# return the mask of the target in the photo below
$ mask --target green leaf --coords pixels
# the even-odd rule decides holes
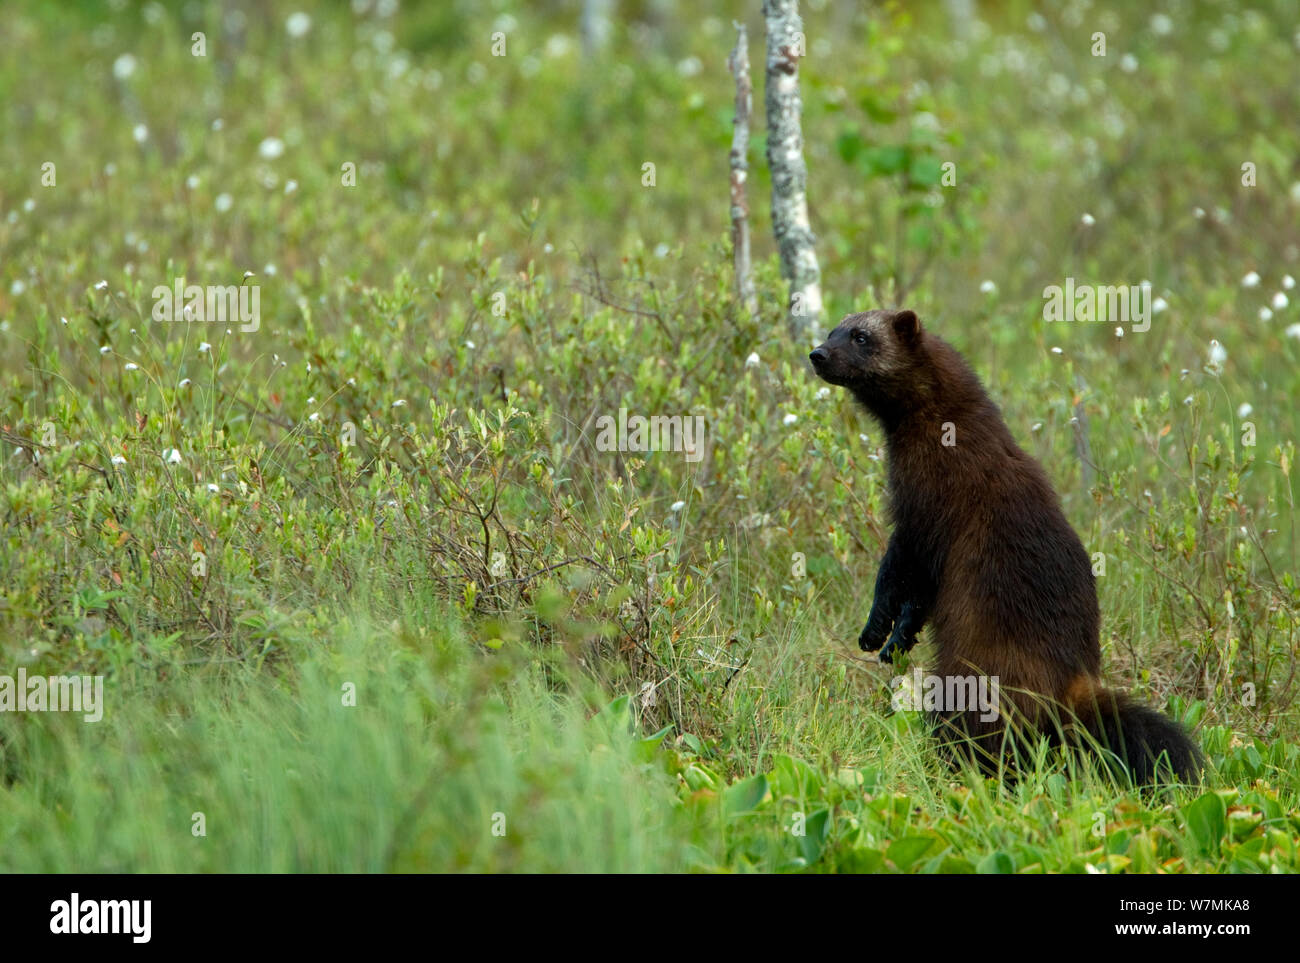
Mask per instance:
[[[868,148],[862,154],[862,163],[870,175],[889,176],[897,174],[906,169],[908,162],[908,151],[906,147],[885,145]]]
[[[846,130],[839,135],[836,140],[836,149],[841,159],[847,163],[853,163],[861,153],[865,145],[862,136],[855,130]]]
[[[907,836],[896,840],[890,844],[886,851],[887,858],[897,866],[900,871],[906,872],[935,844],[935,838],[931,836]]]
[[[818,796],[822,787],[822,778],[813,768],[805,762],[787,755],[777,755],[769,775],[772,792],[779,796],[788,795],[803,800]]]
[[[990,853],[983,858],[976,867],[976,872],[980,874],[1009,874],[1014,872],[1014,862],[1009,854],[999,850]]]
[[[821,809],[814,813],[806,819],[804,827],[805,835],[796,838],[802,855],[808,864],[813,864],[820,858],[829,829],[829,809]]]
[[[768,793],[769,786],[765,775],[760,774],[737,782],[725,790],[722,795],[724,815],[731,816],[750,811],[757,807]]]
[[[598,726],[605,726],[609,732],[630,732],[632,725],[631,700],[629,695],[624,695],[615,699],[599,711],[591,720]]]
[[[660,744],[667,735],[675,726],[670,723],[655,733],[641,739],[641,743],[656,746]]]
[[[876,874],[886,871],[885,858],[881,852],[875,849],[864,847],[858,847],[851,850],[841,858],[836,868],[844,872],[859,874]]]
[[[869,89],[859,94],[858,101],[860,107],[874,123],[885,125],[894,123],[898,117],[898,112],[885,104]]]
[[[1188,832],[1201,852],[1208,853],[1217,847],[1226,830],[1226,808],[1224,800],[1216,794],[1211,792],[1203,795],[1187,806],[1184,811]]]
[[[909,168],[909,178],[913,184],[926,188],[936,188],[940,186],[940,179],[942,171],[942,163],[938,158],[931,155],[913,157]]]
[[[719,777],[706,767],[692,764],[683,771],[682,776],[688,787],[693,791],[698,791],[703,789],[716,790],[720,782]]]

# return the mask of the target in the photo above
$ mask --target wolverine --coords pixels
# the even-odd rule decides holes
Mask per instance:
[[[1166,781],[1196,782],[1202,765],[1200,753],[1179,723],[1102,685],[1097,592],[1088,553],[1065,516],[1044,469],[1018,445],[970,366],[948,343],[923,328],[914,310],[871,310],[847,316],[808,357],[822,380],[847,389],[882,426],[886,440],[889,508],[893,529],[875,584],[874,600],[858,645],[888,663],[911,648],[927,623],[936,654],[935,674],[944,678],[995,678],[1002,703],[997,717],[949,705],[933,714],[936,731],[954,764],[968,758],[988,773],[1012,766],[1025,737],[1045,736],[1054,743],[1101,749],[1105,760],[1141,786]]]

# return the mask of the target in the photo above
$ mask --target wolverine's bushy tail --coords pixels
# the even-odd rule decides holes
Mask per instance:
[[[1172,780],[1187,783],[1199,783],[1203,761],[1202,756],[1182,725],[1151,708],[1134,701],[1125,695],[1101,689],[1089,700],[1073,707],[1079,724],[1100,747],[1121,762],[1136,786],[1147,786]]]

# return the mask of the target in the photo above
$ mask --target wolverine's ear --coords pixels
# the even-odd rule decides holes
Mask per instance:
[[[903,343],[909,346],[914,346],[921,338],[921,325],[915,311],[904,309],[895,313],[892,319],[892,326],[896,336]]]

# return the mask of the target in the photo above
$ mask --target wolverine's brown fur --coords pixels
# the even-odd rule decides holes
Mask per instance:
[[[1159,767],[1193,780],[1200,762],[1195,748],[1175,722],[1103,689],[1100,675],[1099,610],[1089,556],[1065,516],[1044,470],[1016,442],[970,367],[951,346],[923,329],[913,311],[873,311],[847,316],[810,358],[820,378],[849,389],[882,424],[887,440],[890,506],[895,528],[877,583],[875,604],[859,643],[865,650],[880,649],[883,662],[910,647],[922,625],[929,621],[936,650],[935,674],[998,677],[1003,719],[983,723],[976,712],[943,713],[939,726],[969,736],[981,761],[1002,757],[1007,723],[1062,737],[1080,727],[1107,746],[1139,782],[1153,781]]]

